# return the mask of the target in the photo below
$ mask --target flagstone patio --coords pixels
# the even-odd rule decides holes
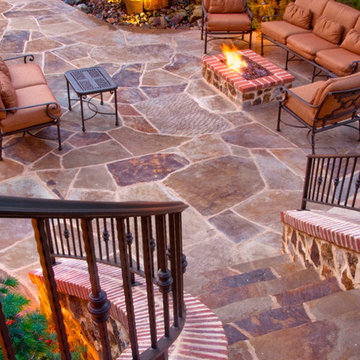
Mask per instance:
[[[4,159],[0,164],[0,194],[19,196],[64,199],[123,201],[134,200],[181,200],[190,206],[183,218],[184,251],[189,263],[185,277],[185,289],[194,295],[200,294],[201,285],[209,273],[242,263],[281,256],[281,233],[280,210],[299,208],[306,156],[312,151],[304,130],[284,126],[281,133],[276,132],[277,102],[242,110],[201,78],[203,45],[198,31],[145,30],[107,25],[58,0],[0,0],[1,56],[5,58],[16,54],[33,53],[36,61],[43,69],[50,87],[63,108],[62,125],[63,150],[59,152],[55,141],[27,137],[4,150]],[[82,133],[79,104],[68,112],[64,71],[94,65],[102,65],[118,85],[118,106],[120,125],[115,128],[113,116],[98,115],[86,123],[86,133]],[[39,266],[30,222],[21,220],[0,219],[0,269],[20,278],[30,293],[35,293],[27,277],[28,271]],[[346,154],[360,151],[357,131],[342,127],[317,136],[317,153]],[[290,71],[296,78],[295,85],[310,82],[312,68],[305,64],[290,64]],[[266,58],[282,67],[284,55],[280,48],[266,49]],[[220,43],[213,42],[210,53],[218,53]],[[105,110],[112,106],[113,97],[106,96]],[[15,138],[7,138],[5,145],[15,143]],[[54,130],[43,130],[44,135],[51,136]],[[255,50],[259,53],[259,41],[255,41]]]

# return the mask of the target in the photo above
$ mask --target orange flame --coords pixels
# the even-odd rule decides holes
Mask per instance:
[[[239,73],[243,73],[242,69],[247,67],[247,63],[246,61],[242,59],[242,55],[239,53],[237,48],[232,44],[229,46],[225,44],[222,44],[222,52],[225,57],[226,63],[227,66],[231,69]]]

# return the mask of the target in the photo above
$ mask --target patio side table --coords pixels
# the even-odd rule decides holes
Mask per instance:
[[[115,125],[118,126],[117,99],[117,86],[107,72],[102,68],[98,66],[93,67],[71,70],[64,73],[67,85],[68,105],[68,109],[72,111],[71,100],[80,101],[82,125],[82,131],[85,132],[85,121],[93,118],[96,114],[111,115],[116,115],[116,120]],[[113,113],[98,111],[97,107],[91,100],[100,93],[101,99],[101,105],[103,105],[103,93],[105,92],[114,93],[115,107],[115,112]],[[95,113],[88,118],[84,118],[84,112],[83,105],[84,100],[87,102],[89,109]],[[70,99],[70,85],[79,98],[77,99]],[[86,100],[87,96],[93,94],[95,94],[88,100]]]

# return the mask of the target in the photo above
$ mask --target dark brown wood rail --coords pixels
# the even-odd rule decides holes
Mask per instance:
[[[57,334],[62,359],[71,359],[52,266],[56,263],[56,257],[70,257],[86,260],[91,288],[88,307],[100,336],[102,348],[100,358],[106,360],[113,359],[110,346],[106,323],[109,316],[110,304],[105,291],[101,289],[97,265],[100,262],[121,268],[125,298],[130,341],[133,359],[147,360],[154,359],[167,359],[168,349],[181,332],[185,319],[185,311],[183,293],[183,274],[187,266],[186,258],[182,251],[182,230],[181,213],[188,207],[180,202],[95,202],[36,199],[0,196],[0,218],[28,218],[32,220],[36,242]],[[138,344],[132,292],[132,287],[136,286],[134,274],[142,276],[146,283],[151,345],[149,349],[140,354]],[[3,313],[0,306],[0,339],[5,359],[16,360],[10,338]],[[156,315],[154,291],[156,285],[162,294],[163,318],[158,319]],[[160,321],[164,325],[164,336],[159,339],[157,335],[157,325]]]

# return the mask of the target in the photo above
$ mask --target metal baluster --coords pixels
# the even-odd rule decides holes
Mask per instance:
[[[319,159],[315,159],[314,167],[316,162],[316,168],[314,176],[313,180],[314,178],[313,188],[311,192],[311,199],[314,200],[316,195],[316,189],[317,181],[318,177],[319,167],[320,162]]]
[[[15,352],[13,347],[11,338],[9,332],[9,330],[6,324],[6,318],[3,312],[1,301],[0,302],[0,343],[2,350],[3,356],[5,360],[16,360]]]
[[[139,241],[138,224],[137,217],[134,217],[134,228],[135,242],[136,260],[137,266],[137,270],[141,271],[140,270],[141,268],[140,266],[140,262],[139,245]]]
[[[97,237],[98,243],[99,259],[102,260],[103,260],[102,251],[101,237],[100,232],[99,220],[97,217],[96,222]]]
[[[327,158],[326,170],[325,172],[323,186],[321,193],[321,200],[320,200],[322,203],[324,198],[326,186],[328,178],[328,174],[329,168],[330,160],[331,159]],[[331,184],[331,182],[328,183]]]
[[[326,203],[328,203],[332,188],[333,178],[335,169],[336,159],[332,159],[332,164],[331,177],[330,175],[328,190],[326,198]]]
[[[59,232],[60,243],[61,245],[62,251],[62,255],[65,255],[65,250],[64,245],[62,232],[61,227],[60,219],[58,218],[57,217],[57,221]]]
[[[324,162],[324,158],[321,158],[320,163],[321,161],[320,174],[317,179],[317,185],[316,196],[316,200],[317,202],[319,198],[319,194],[321,186],[321,185],[323,182],[323,172]]]
[[[170,272],[167,267],[166,248],[166,220],[165,215],[159,215],[155,217],[156,229],[157,250],[158,270],[158,281],[159,289],[162,294],[163,300],[164,324],[164,329],[165,337],[170,337],[170,324],[169,301],[169,294],[173,280]]]
[[[183,273],[185,272],[187,264],[186,257],[182,252],[182,232],[181,213],[177,213],[174,215],[175,219],[175,225],[176,247],[176,254],[177,272],[178,280],[177,278],[178,290],[179,316],[180,318],[184,318],[184,308],[183,285]]]
[[[78,240],[80,252],[80,256],[83,257],[83,253],[82,244],[81,236],[80,232],[81,226],[79,222],[79,220],[80,219],[76,218],[76,224],[77,228]]]
[[[147,294],[149,317],[150,326],[151,346],[153,349],[157,349],[157,335],[156,322],[155,309],[154,292],[152,278],[153,271],[152,267],[151,258],[151,252],[152,252],[150,243],[151,235],[150,229],[151,225],[151,216],[142,216],[141,219],[142,237],[143,245],[144,269],[146,282]]]
[[[334,204],[337,188],[338,185],[340,181],[339,179],[341,168],[342,162],[342,158],[340,158],[339,161],[338,169],[336,177],[334,180],[334,184],[333,195],[332,199],[331,204]],[[336,163],[336,158],[335,161]]]
[[[151,216],[150,218],[150,224],[149,228],[150,234],[150,247],[151,251],[150,254],[151,258],[152,276],[153,277],[155,276],[154,261],[154,253],[156,245],[155,239],[153,238],[152,221]]]
[[[115,233],[114,218],[112,218],[110,219],[111,229],[112,242],[113,250],[113,256],[115,264],[117,264],[118,263],[117,258],[117,254],[115,238],[116,238]]]
[[[305,210],[306,208],[306,204],[310,194],[309,193],[311,188],[311,184],[313,165],[313,161],[314,161],[312,157],[308,157],[307,160],[306,175],[303,190],[302,202],[301,206],[301,210]]]
[[[110,260],[109,251],[109,246],[108,241],[109,243],[110,236],[109,232],[107,230],[106,217],[105,219],[104,217],[103,222],[104,227],[102,236],[105,243],[106,251],[106,256],[108,262]]]
[[[61,310],[52,264],[48,242],[46,238],[45,225],[45,219],[32,219],[32,223],[34,230],[34,236],[37,244],[37,248],[40,259],[45,285],[51,310],[59,345],[60,352],[63,360],[71,360],[71,356],[68,343]]]
[[[179,324],[179,316],[178,291],[178,282],[177,284],[178,276],[177,272],[178,268],[176,262],[176,248],[175,223],[174,214],[169,214],[169,230],[170,246],[168,250],[169,254],[171,270],[172,276],[174,280],[172,285],[173,303],[173,309],[174,327],[178,328]]]
[[[353,182],[355,172],[358,158],[355,157],[353,161],[353,164],[351,172],[351,178],[350,176],[347,192],[346,194],[344,206],[348,206],[347,205],[350,195],[350,193]]]
[[[360,173],[359,171],[359,175],[355,185],[355,191],[352,205],[354,208],[356,201],[357,196],[360,186]]]
[[[54,220],[55,219],[51,218],[52,231],[54,239],[56,250],[58,255],[59,254],[60,254],[58,245],[58,241],[57,239],[55,227]]]
[[[73,219],[69,219],[70,223],[71,234],[72,240],[74,251],[74,255],[77,256],[77,251],[75,239],[75,234],[73,224]]]
[[[341,202],[342,194],[346,180],[347,171],[349,162],[349,158],[346,158],[345,169],[343,170],[343,174],[342,178],[340,191],[338,201],[338,206]]]
[[[71,252],[70,243],[69,241],[70,233],[67,227],[66,219],[64,218],[63,217],[64,231],[64,236],[66,240],[67,248],[68,255],[72,255]]]
[[[133,360],[139,360],[140,358],[137,339],[135,316],[130,275],[128,259],[126,248],[127,247],[125,235],[125,228],[123,219],[117,218],[116,221],[117,228],[121,267],[122,271],[123,285],[125,300],[127,316],[129,332],[129,336],[132,350],[132,354]]]
[[[133,267],[132,252],[132,248],[133,238],[132,234],[130,230],[130,222],[129,218],[126,218],[126,241],[128,248],[128,250],[129,266],[131,270]],[[134,284],[135,284],[135,275],[132,271],[131,273],[131,283]]]
[[[96,258],[94,241],[91,220],[87,219],[81,219],[81,225],[85,249],[89,275],[91,286],[91,292],[89,295],[88,309],[93,319],[97,326],[96,327],[99,332],[99,336],[102,348],[101,351],[101,360],[111,360],[112,358],[109,338],[106,321],[108,320],[110,313],[110,304],[105,291],[101,289],[97,265]]]
[[[52,238],[50,224],[49,219],[46,219],[45,222],[46,233],[46,237],[48,240],[48,244],[51,256],[51,260],[53,265],[54,265],[56,261],[55,260],[54,250]]]

